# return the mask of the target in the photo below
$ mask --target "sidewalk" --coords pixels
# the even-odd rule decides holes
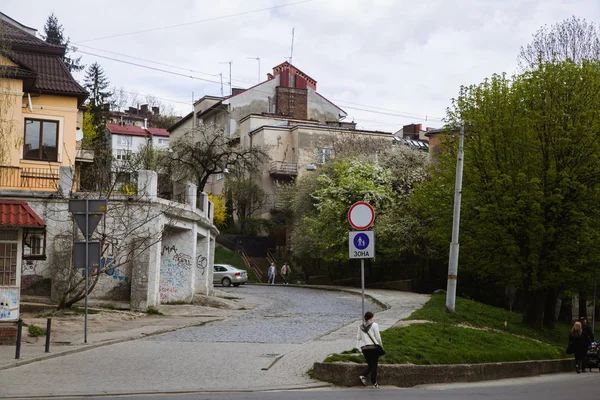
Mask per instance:
[[[63,348],[74,351],[90,350],[83,353],[70,355],[66,360],[50,360],[17,368],[0,371],[1,378],[10,384],[4,387],[5,391],[0,398],[14,398],[20,396],[119,395],[155,393],[284,390],[326,387],[332,385],[312,378],[307,373],[316,361],[321,361],[329,354],[352,349],[359,319],[308,342],[297,344],[252,343],[164,341],[134,340],[162,329],[174,330],[180,328],[176,323],[199,324],[218,319],[217,314],[227,317],[244,310],[212,310],[216,313],[212,316],[164,317],[148,317],[124,323],[121,330],[89,335],[94,344],[82,345],[57,346],[52,349],[52,356]],[[381,329],[387,329],[419,308],[428,300],[429,296],[388,290],[368,290],[367,295],[384,304],[388,308],[375,314]],[[92,375],[98,371],[113,371],[114,375],[109,379],[92,380],[82,387],[80,377]],[[310,286],[306,289],[322,289],[350,293],[354,296],[360,296],[360,289],[336,287]],[[193,314],[194,306],[171,306],[181,308],[189,315]],[[43,340],[39,349],[31,352],[32,359],[43,352]],[[222,371],[227,371],[237,379],[222,379]],[[32,380],[37,381],[35,386],[22,385]],[[97,350],[92,347],[115,343]],[[163,321],[162,326],[157,326],[157,318]],[[10,347],[12,359],[15,347]],[[131,342],[117,344],[127,340]],[[168,368],[174,364],[177,368]]]
[[[151,315],[137,312],[101,309],[90,306],[90,313],[88,317],[88,342],[84,344],[84,315],[79,313],[74,315],[52,316],[52,325],[50,353],[45,353],[45,337],[32,338],[28,336],[28,328],[24,325],[22,333],[22,343],[19,360],[15,359],[16,351],[16,345],[0,346],[0,370],[11,368],[43,360],[76,353],[100,347],[157,335],[189,327],[198,326],[241,313],[241,305],[236,306],[234,302],[217,298],[207,301],[198,300],[202,304],[185,305],[162,305],[157,310],[165,315]],[[45,328],[47,317],[40,317],[44,312],[25,313],[21,316],[24,322]],[[230,308],[210,307],[206,305],[219,305]]]

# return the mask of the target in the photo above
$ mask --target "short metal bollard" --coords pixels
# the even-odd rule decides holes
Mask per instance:
[[[48,317],[47,322],[46,335],[45,348],[45,352],[48,353],[50,352],[50,348],[51,332],[51,323],[52,319]]]
[[[20,358],[21,344],[22,331],[23,323],[22,319],[19,319],[18,322],[17,338],[16,343],[16,350],[15,359],[19,359]]]

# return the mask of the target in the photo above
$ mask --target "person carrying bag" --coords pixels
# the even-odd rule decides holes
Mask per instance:
[[[358,350],[362,352],[367,362],[368,366],[359,378],[363,385],[367,386],[367,376],[371,374],[371,383],[373,388],[379,388],[377,381],[378,358],[386,354],[383,348],[378,325],[377,323],[373,322],[374,314],[371,312],[366,312],[364,316],[364,322],[358,328],[356,347]]]

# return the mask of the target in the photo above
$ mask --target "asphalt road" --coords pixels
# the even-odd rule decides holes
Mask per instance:
[[[332,400],[336,399],[351,400],[379,399],[426,400],[562,400],[582,399],[591,400],[600,398],[600,373],[589,373],[580,375],[573,374],[556,374],[537,377],[468,384],[433,385],[424,387],[405,389],[387,387],[377,390],[366,388],[298,390],[294,391],[201,393],[174,395],[138,395],[122,397],[101,397],[102,400],[225,400],[275,400],[279,399],[294,400]],[[88,397],[68,397],[72,400],[91,399]]]

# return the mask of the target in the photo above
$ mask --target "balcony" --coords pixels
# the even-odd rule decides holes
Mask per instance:
[[[269,174],[274,177],[285,178],[291,179],[298,175],[298,171],[297,164],[295,163],[279,161],[272,161],[269,166]]]
[[[58,190],[59,178],[60,175],[59,168],[24,168],[9,166],[0,166],[0,189],[14,189],[18,190],[23,189],[30,189],[37,190],[54,191]]]

